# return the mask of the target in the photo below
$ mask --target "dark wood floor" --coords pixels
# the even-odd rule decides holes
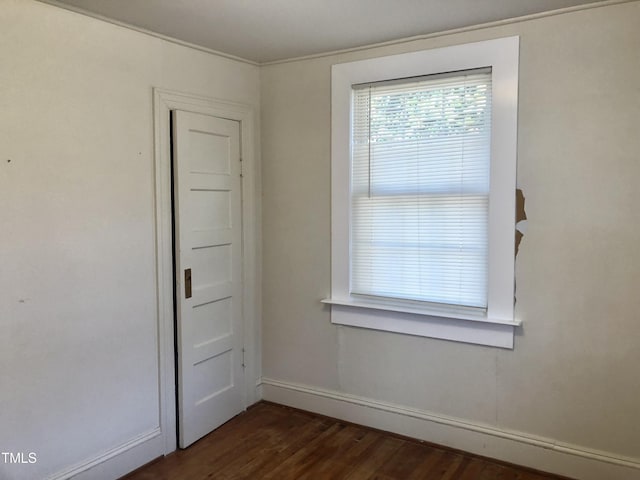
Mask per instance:
[[[471,455],[449,450],[409,439],[270,403],[261,402],[185,450],[176,452],[127,476],[126,480],[274,479],[279,480],[298,479],[399,480],[425,479],[434,480],[557,480],[562,478],[495,462]]]

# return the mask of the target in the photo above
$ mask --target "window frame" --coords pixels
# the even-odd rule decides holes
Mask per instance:
[[[332,197],[331,204],[332,246],[331,297],[321,301],[331,305],[331,322],[338,324],[508,348],[513,348],[514,328],[520,324],[514,315],[515,216],[519,38],[515,36],[466,44],[407,53],[332,65],[332,125],[331,166]],[[352,85],[472,69],[492,67],[492,120],[489,210],[489,251],[487,313],[471,313],[463,308],[448,307],[443,309],[397,304],[391,301],[367,300],[350,295],[350,260]]]

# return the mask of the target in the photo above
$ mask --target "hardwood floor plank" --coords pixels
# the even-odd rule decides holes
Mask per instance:
[[[323,446],[327,451],[323,454],[319,455],[313,469],[308,469],[303,476],[299,476],[300,480],[311,480],[319,478],[341,478],[345,476],[345,472],[351,469],[354,463],[356,463],[360,460],[360,456],[375,439],[376,435],[364,429],[348,426],[350,435],[342,441],[336,442],[338,435],[336,435],[335,440],[330,442],[326,442]]]
[[[229,478],[239,479],[246,478],[263,478],[271,471],[302,448],[327,430],[329,426],[319,421],[308,422],[296,428],[289,429],[281,435],[275,435],[271,438],[271,442],[265,449],[262,455],[249,459],[245,459],[244,465],[240,467],[235,475]]]
[[[465,457],[460,454],[449,452],[445,452],[441,460],[434,470],[432,474],[426,477],[427,478],[435,480],[451,480],[454,476],[458,474]]]
[[[260,402],[191,446],[160,459],[126,476],[122,480],[380,480],[564,480],[568,479],[526,469],[361,426],[266,402]]]
[[[309,472],[301,478],[307,480],[311,480],[319,476],[322,478],[344,478],[353,470],[356,465],[360,464],[371,451],[371,446],[375,444],[381,437],[379,433],[365,430],[359,431],[357,436],[348,444],[344,446],[344,450],[334,452],[332,455],[324,458],[313,471]]]
[[[263,478],[267,479],[298,478],[316,463],[318,455],[322,454],[324,442],[344,429],[346,425],[336,423],[318,437],[302,447],[290,457],[273,470],[267,473]]]
[[[463,471],[460,472],[457,477],[453,477],[454,480],[477,480],[481,472],[485,467],[487,463],[483,460],[476,458],[471,458],[466,466]]]
[[[425,456],[425,457],[420,465],[416,470],[407,480],[431,480],[434,471],[437,467],[446,453],[442,450],[431,447],[427,447],[429,450],[429,454]]]
[[[405,441],[401,448],[395,453],[391,459],[380,468],[379,473],[389,478],[407,479],[414,474],[426,456],[430,455],[432,452],[423,445]]]
[[[401,448],[403,441],[397,438],[381,436],[369,447],[363,460],[359,463],[353,466],[343,479],[347,480],[366,480],[371,479],[382,466]]]

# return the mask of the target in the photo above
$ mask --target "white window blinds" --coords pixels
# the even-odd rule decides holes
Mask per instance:
[[[488,225],[491,122],[491,69],[484,69],[354,86],[353,93],[351,196],[351,273],[350,282],[351,294],[487,309]]]

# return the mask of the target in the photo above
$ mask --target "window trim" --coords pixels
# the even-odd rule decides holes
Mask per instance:
[[[509,348],[513,348],[514,328],[521,323],[514,318],[515,212],[519,36],[498,39],[332,65],[332,143],[331,148],[332,180],[332,254],[331,297],[321,301],[332,305],[331,319],[332,323]],[[415,309],[389,302],[370,302],[350,295],[350,260],[349,256],[350,214],[351,127],[352,123],[351,101],[353,85],[477,68],[492,67],[492,127],[490,181],[488,298],[486,315],[470,315],[452,308],[440,311],[424,308]]]

